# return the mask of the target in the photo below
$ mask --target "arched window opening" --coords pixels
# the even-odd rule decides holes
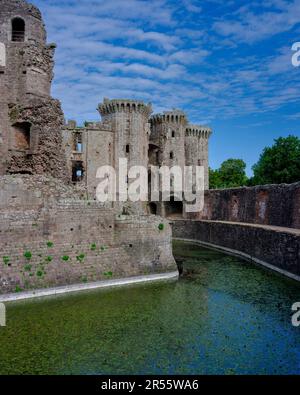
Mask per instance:
[[[83,152],[82,135],[81,133],[76,133],[74,136],[74,150],[79,153],[82,153]]]
[[[12,41],[17,42],[24,42],[25,40],[25,24],[24,20],[18,17],[12,20]]]
[[[175,131],[172,131],[172,138],[175,138]]]
[[[155,215],[157,215],[157,205],[155,203],[151,202],[150,204],[149,202],[149,208],[150,214]]]
[[[174,153],[172,152],[170,152],[170,159],[173,160],[174,158]]]
[[[82,181],[84,177],[84,170],[83,163],[79,161],[75,161],[77,162],[73,162],[72,167],[72,181],[75,183]]]
[[[176,200],[174,196],[173,196],[170,198],[170,202],[165,202],[165,212],[167,217],[170,218],[176,219],[177,218],[182,218],[183,212],[183,202],[181,201]]]
[[[30,149],[31,131],[31,123],[27,122],[18,122],[13,125],[14,139],[14,145],[17,150],[28,150]]]

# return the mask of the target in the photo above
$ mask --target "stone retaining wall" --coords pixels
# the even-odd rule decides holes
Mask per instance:
[[[104,207],[100,204],[83,200],[74,201],[73,190],[57,181],[37,176],[34,183],[32,178],[25,176],[11,177],[7,176],[0,179],[1,192],[0,217],[0,293],[18,292],[28,290],[111,279],[173,271],[177,269],[172,253],[171,242],[171,229],[167,221],[159,217],[153,216],[116,216],[114,210]]]
[[[270,185],[219,190],[210,190],[205,192],[205,203],[204,210],[198,214],[196,219],[228,221],[263,224],[270,225],[296,228],[300,228],[300,182],[292,184]]]
[[[179,220],[173,222],[173,237],[178,238],[191,239],[208,243],[220,246],[247,254],[254,258],[262,261],[293,274],[300,276],[300,231],[286,229],[257,225],[228,223],[212,221],[199,221]]]

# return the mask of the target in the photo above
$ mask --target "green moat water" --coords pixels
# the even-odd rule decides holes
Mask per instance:
[[[177,282],[151,284],[119,289],[95,291],[68,296],[7,304],[7,328],[0,328],[0,374],[201,374],[300,374],[300,328],[294,328],[291,324],[291,305],[300,300],[300,285],[233,257],[207,250],[195,245],[176,242],[174,246],[175,256],[184,258],[184,269],[189,273]]]

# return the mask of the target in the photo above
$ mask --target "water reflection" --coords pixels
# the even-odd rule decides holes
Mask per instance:
[[[7,328],[0,328],[0,345],[1,349],[0,370],[2,374],[20,373],[25,374],[103,374],[107,373],[130,374],[137,373],[186,374],[193,373],[197,374],[284,373],[300,373],[299,328],[291,327],[291,305],[296,301],[300,301],[300,287],[295,283],[235,258],[189,244],[175,243],[174,247],[175,255],[184,261],[184,275],[178,282],[131,287],[107,291],[97,291],[74,295],[8,305],[7,314]]]

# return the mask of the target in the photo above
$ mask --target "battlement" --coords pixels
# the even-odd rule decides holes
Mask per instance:
[[[151,124],[168,123],[173,123],[186,125],[187,123],[187,119],[186,115],[183,111],[174,109],[176,110],[168,111],[166,111],[162,114],[156,114],[152,116],[150,120]]]
[[[128,112],[126,113],[138,112],[142,114],[146,117],[149,118],[152,112],[152,106],[150,103],[146,105],[144,102],[135,100],[121,99],[116,99],[110,100],[105,97],[103,103],[99,104],[98,109],[101,116],[105,116],[109,114],[112,114],[120,112]]]
[[[186,136],[193,136],[197,137],[208,138],[211,136],[212,132],[211,128],[199,125],[188,125],[187,129],[186,130]]]
[[[76,121],[74,120],[68,120],[64,125],[63,129],[66,130],[70,130],[74,132],[85,132],[88,130],[99,130],[103,131],[105,130],[110,131],[111,129],[111,124],[108,122],[102,122],[88,121],[84,123],[84,126],[78,126]]]

